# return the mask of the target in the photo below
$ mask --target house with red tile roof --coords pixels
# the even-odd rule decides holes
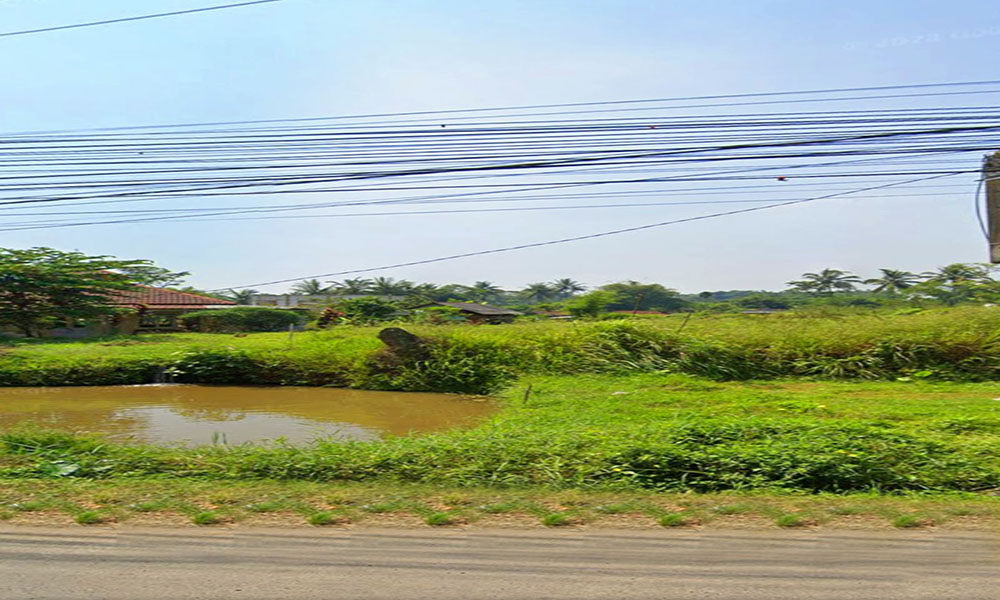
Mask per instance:
[[[149,332],[168,332],[181,330],[178,320],[179,315],[200,310],[217,309],[235,306],[235,302],[207,296],[148,286],[139,285],[132,289],[115,292],[109,299],[109,304],[117,308],[125,309],[119,313],[100,322],[88,322],[68,323],[66,327],[50,330],[47,335],[59,337],[82,337]]]

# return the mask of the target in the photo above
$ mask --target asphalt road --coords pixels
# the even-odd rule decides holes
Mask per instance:
[[[754,533],[675,531],[517,531],[287,530],[45,529],[7,526],[0,529],[0,596],[3,600],[54,599],[148,600],[311,599],[641,599],[814,600],[905,599],[994,600],[1000,596],[1000,546],[992,534],[912,532],[822,533],[796,532]]]

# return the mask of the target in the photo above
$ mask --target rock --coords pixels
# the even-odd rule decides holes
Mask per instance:
[[[391,327],[381,330],[378,334],[379,339],[388,346],[393,353],[408,358],[417,358],[426,354],[426,347],[422,339],[415,335],[401,328],[395,327]]]

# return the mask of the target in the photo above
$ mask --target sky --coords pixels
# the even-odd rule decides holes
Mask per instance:
[[[304,117],[1000,79],[1000,12],[991,1],[838,1],[508,0],[504,2],[285,0],[268,4],[136,22],[0,38],[0,132]],[[567,276],[593,286],[624,280],[654,281],[685,292],[726,289],[779,289],[802,273],[832,266],[872,277],[882,267],[920,271],[955,262],[984,262],[986,250],[973,213],[972,175],[961,189],[923,197],[830,200],[560,245],[368,273],[438,283],[488,280],[508,289]],[[655,206],[601,210],[126,224],[0,232],[0,247],[44,247],[151,260],[170,269],[192,271],[188,283],[203,289],[227,288],[586,234],[713,212],[705,206]],[[99,0],[0,0],[0,32],[202,7],[227,2],[208,0]],[[959,105],[967,99],[897,100],[878,107]],[[258,289],[283,292],[287,284]]]

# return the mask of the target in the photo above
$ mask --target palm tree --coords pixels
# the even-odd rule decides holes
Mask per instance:
[[[827,268],[817,273],[804,273],[801,280],[787,282],[796,290],[820,294],[828,294],[838,291],[855,291],[855,285],[861,283],[860,278],[848,272],[836,269]]]
[[[882,276],[878,278],[868,279],[863,282],[868,285],[875,285],[874,292],[878,293],[885,292],[891,295],[894,295],[903,290],[913,286],[920,281],[920,276],[907,271],[888,269],[880,269]]]
[[[579,292],[585,291],[587,287],[569,278],[563,278],[554,281],[551,285],[557,295],[562,298],[567,298]]]
[[[471,297],[480,302],[485,302],[495,298],[499,294],[503,291],[501,288],[488,281],[476,281],[473,285],[468,288],[468,293]]]
[[[331,282],[339,295],[362,295],[371,292],[371,280],[363,278],[350,278],[339,282]]]
[[[296,294],[311,295],[322,295],[329,294],[332,290],[332,286],[325,286],[317,279],[308,279],[295,284],[291,289],[291,292]]]
[[[955,263],[940,268],[936,271],[922,273],[924,277],[931,281],[952,285],[967,282],[980,282],[990,280],[990,269],[976,264],[960,263]]]
[[[381,296],[403,296],[412,294],[415,283],[405,280],[396,280],[390,277],[376,277],[371,281],[370,291]]]
[[[426,299],[433,300],[440,292],[440,286],[432,283],[421,283],[411,287],[409,291],[409,295],[417,296]]]
[[[550,298],[554,295],[555,291],[548,283],[542,282],[529,284],[522,292],[526,299],[541,302]]]
[[[242,305],[251,303],[253,296],[259,293],[259,291],[254,289],[248,289],[236,290],[230,289],[225,293],[220,295],[228,299]]]

